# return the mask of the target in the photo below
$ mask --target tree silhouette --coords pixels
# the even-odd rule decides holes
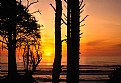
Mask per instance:
[[[83,33],[80,33],[80,23],[82,23],[88,15],[86,16],[80,21],[80,15],[83,11],[83,6],[84,8],[85,4],[83,4],[83,0],[82,1],[76,0],[67,0],[67,82],[70,83],[78,83],[79,81],[79,60],[80,48],[79,50],[80,46],[80,35]]]
[[[71,1],[69,0],[67,0],[67,82],[70,83],[71,79],[71,73],[69,72],[73,72],[71,70],[71,65],[70,61],[71,63],[71,58],[72,54],[71,53],[72,49],[71,45],[72,47],[71,42],[71,10],[70,5]]]
[[[68,82],[70,83],[74,83],[72,82],[78,83],[79,81],[79,27],[80,29],[79,25],[80,27],[79,22],[79,14],[80,16],[79,11],[79,0],[74,0],[70,2],[71,14],[71,54],[70,58],[69,58],[66,60],[71,59],[68,61],[70,61],[69,65],[71,66],[70,71],[70,76]]]
[[[55,56],[53,65],[52,74],[52,83],[59,83],[59,79],[61,71],[61,59],[62,57],[61,52],[62,48],[61,41],[61,23],[62,9],[62,4],[61,0],[55,0],[56,4],[56,9],[51,5],[53,4],[49,4],[54,8],[55,12]]]
[[[26,72],[25,73],[28,77],[28,75],[32,77],[33,74],[36,69],[36,68],[40,62],[42,58],[42,53],[40,51],[41,44],[39,39],[35,39],[34,37],[34,40],[31,40],[32,36],[28,42],[28,38],[27,41],[25,43],[23,57],[24,65]],[[36,51],[33,51],[34,50]]]
[[[8,1],[3,0],[1,1],[0,2],[0,9],[2,12],[0,16],[0,30],[1,34],[0,35],[2,39],[1,38],[0,42],[2,42],[2,48],[4,48],[8,50],[8,79],[12,81],[15,80],[16,80],[18,74],[17,74],[16,57],[16,49],[17,47],[21,47],[27,39],[28,35],[30,38],[30,35],[33,39],[37,37],[37,38],[40,37],[39,33],[36,31],[38,31],[40,27],[37,23],[36,19],[29,13],[27,12],[29,11],[28,8],[30,5],[29,5],[26,7],[21,4],[21,0],[20,2],[17,2],[14,0],[15,1],[11,0],[6,0]],[[7,13],[6,15],[6,10],[7,12]],[[10,12],[7,11],[12,11]]]
[[[0,28],[2,33],[1,34],[3,37],[3,41],[4,41],[8,41],[9,42],[4,44],[7,44],[8,48],[8,64],[9,62],[8,67],[8,76],[9,80],[14,80],[16,78],[17,74],[17,69],[15,55],[14,51],[15,53],[14,49],[15,51],[13,43],[14,45],[15,41],[15,39],[14,41],[15,37],[15,32],[16,24],[15,20],[16,16],[16,12],[13,11],[16,11],[16,1],[14,0],[10,0],[4,1],[2,0],[0,3],[1,3],[0,10],[1,8],[2,14],[0,15],[1,17],[1,24]],[[9,13],[8,10],[9,11],[11,11],[10,15]],[[8,39],[6,40],[6,36]],[[6,10],[7,12],[4,11]],[[3,43],[5,42],[1,42]],[[3,22],[5,23],[2,23]]]
[[[61,16],[62,10],[61,12],[62,6],[61,8],[62,4],[60,4],[61,0],[56,0],[56,8],[53,7],[52,4],[50,4],[56,12],[55,17],[55,56],[53,68],[53,80],[55,79],[58,80],[58,81],[54,81],[52,82],[57,83],[59,82],[59,76],[61,71],[61,57],[62,59],[61,52],[61,44],[63,41],[67,41],[67,82],[70,83],[78,83],[79,81],[79,57],[80,51],[79,53],[80,49],[79,50],[80,43],[79,45],[80,41],[80,35],[83,33],[80,33],[80,24],[81,23],[85,20],[88,15],[86,16],[80,21],[80,14],[84,11],[83,9],[85,5],[84,3],[83,5],[83,0],[79,2],[79,0],[64,0],[67,4],[67,17],[64,13],[64,15],[66,19],[67,23],[65,21]],[[60,31],[61,25],[61,19],[63,23],[67,25],[67,39],[65,39],[61,41],[60,36],[61,38],[61,29]],[[59,32],[57,33],[56,34],[56,29]],[[83,25],[81,25],[81,26],[85,26]],[[59,55],[56,55],[57,54]],[[55,76],[57,77],[54,77]]]

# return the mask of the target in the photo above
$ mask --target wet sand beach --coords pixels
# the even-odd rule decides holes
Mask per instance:
[[[89,65],[80,65],[80,73],[79,77],[80,83],[106,83],[106,80],[110,79],[108,77],[111,73],[111,71],[118,67],[120,67],[120,65],[107,65],[103,66]],[[36,72],[34,72],[33,77],[35,78],[37,82],[42,83],[46,83],[44,82],[49,83],[51,83],[52,77],[52,64],[51,66],[41,65],[39,67],[38,65]],[[66,83],[66,73],[67,69],[66,71],[66,67],[67,66],[63,65],[62,70],[60,77],[60,83]],[[7,70],[1,70],[0,75],[1,75],[1,79],[4,75],[7,75]],[[24,69],[23,71],[21,66],[20,69],[18,71],[20,75],[24,74]]]

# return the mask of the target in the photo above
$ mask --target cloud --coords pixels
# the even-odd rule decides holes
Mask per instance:
[[[104,43],[104,40],[92,40],[94,41],[90,41],[86,43],[86,45],[91,46],[100,45]]]
[[[112,46],[115,47],[121,48],[121,43],[116,44]]]

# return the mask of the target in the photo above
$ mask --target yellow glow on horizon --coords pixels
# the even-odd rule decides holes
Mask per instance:
[[[53,56],[54,54],[54,48],[49,46],[50,45],[47,45],[42,48],[43,52],[43,56],[48,57],[49,56]]]
[[[48,56],[52,55],[48,52],[45,54]]]

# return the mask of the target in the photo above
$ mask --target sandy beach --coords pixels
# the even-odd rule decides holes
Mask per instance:
[[[106,83],[106,80],[109,79],[108,77],[111,73],[112,70],[120,66],[121,65],[110,65],[104,66],[88,65],[80,65],[80,73],[79,77],[80,79],[80,83]],[[52,66],[40,65],[39,67],[38,65],[36,72],[34,72],[33,77],[38,81],[36,82],[42,83],[46,83],[44,82],[49,83],[51,83],[52,75]],[[65,64],[62,68],[62,71],[60,77],[60,83],[66,83],[66,67]],[[0,75],[1,75],[1,79],[3,75],[7,75],[7,70],[1,70]],[[20,69],[23,67],[20,67],[19,71],[18,69],[19,74],[24,74],[24,70]]]

